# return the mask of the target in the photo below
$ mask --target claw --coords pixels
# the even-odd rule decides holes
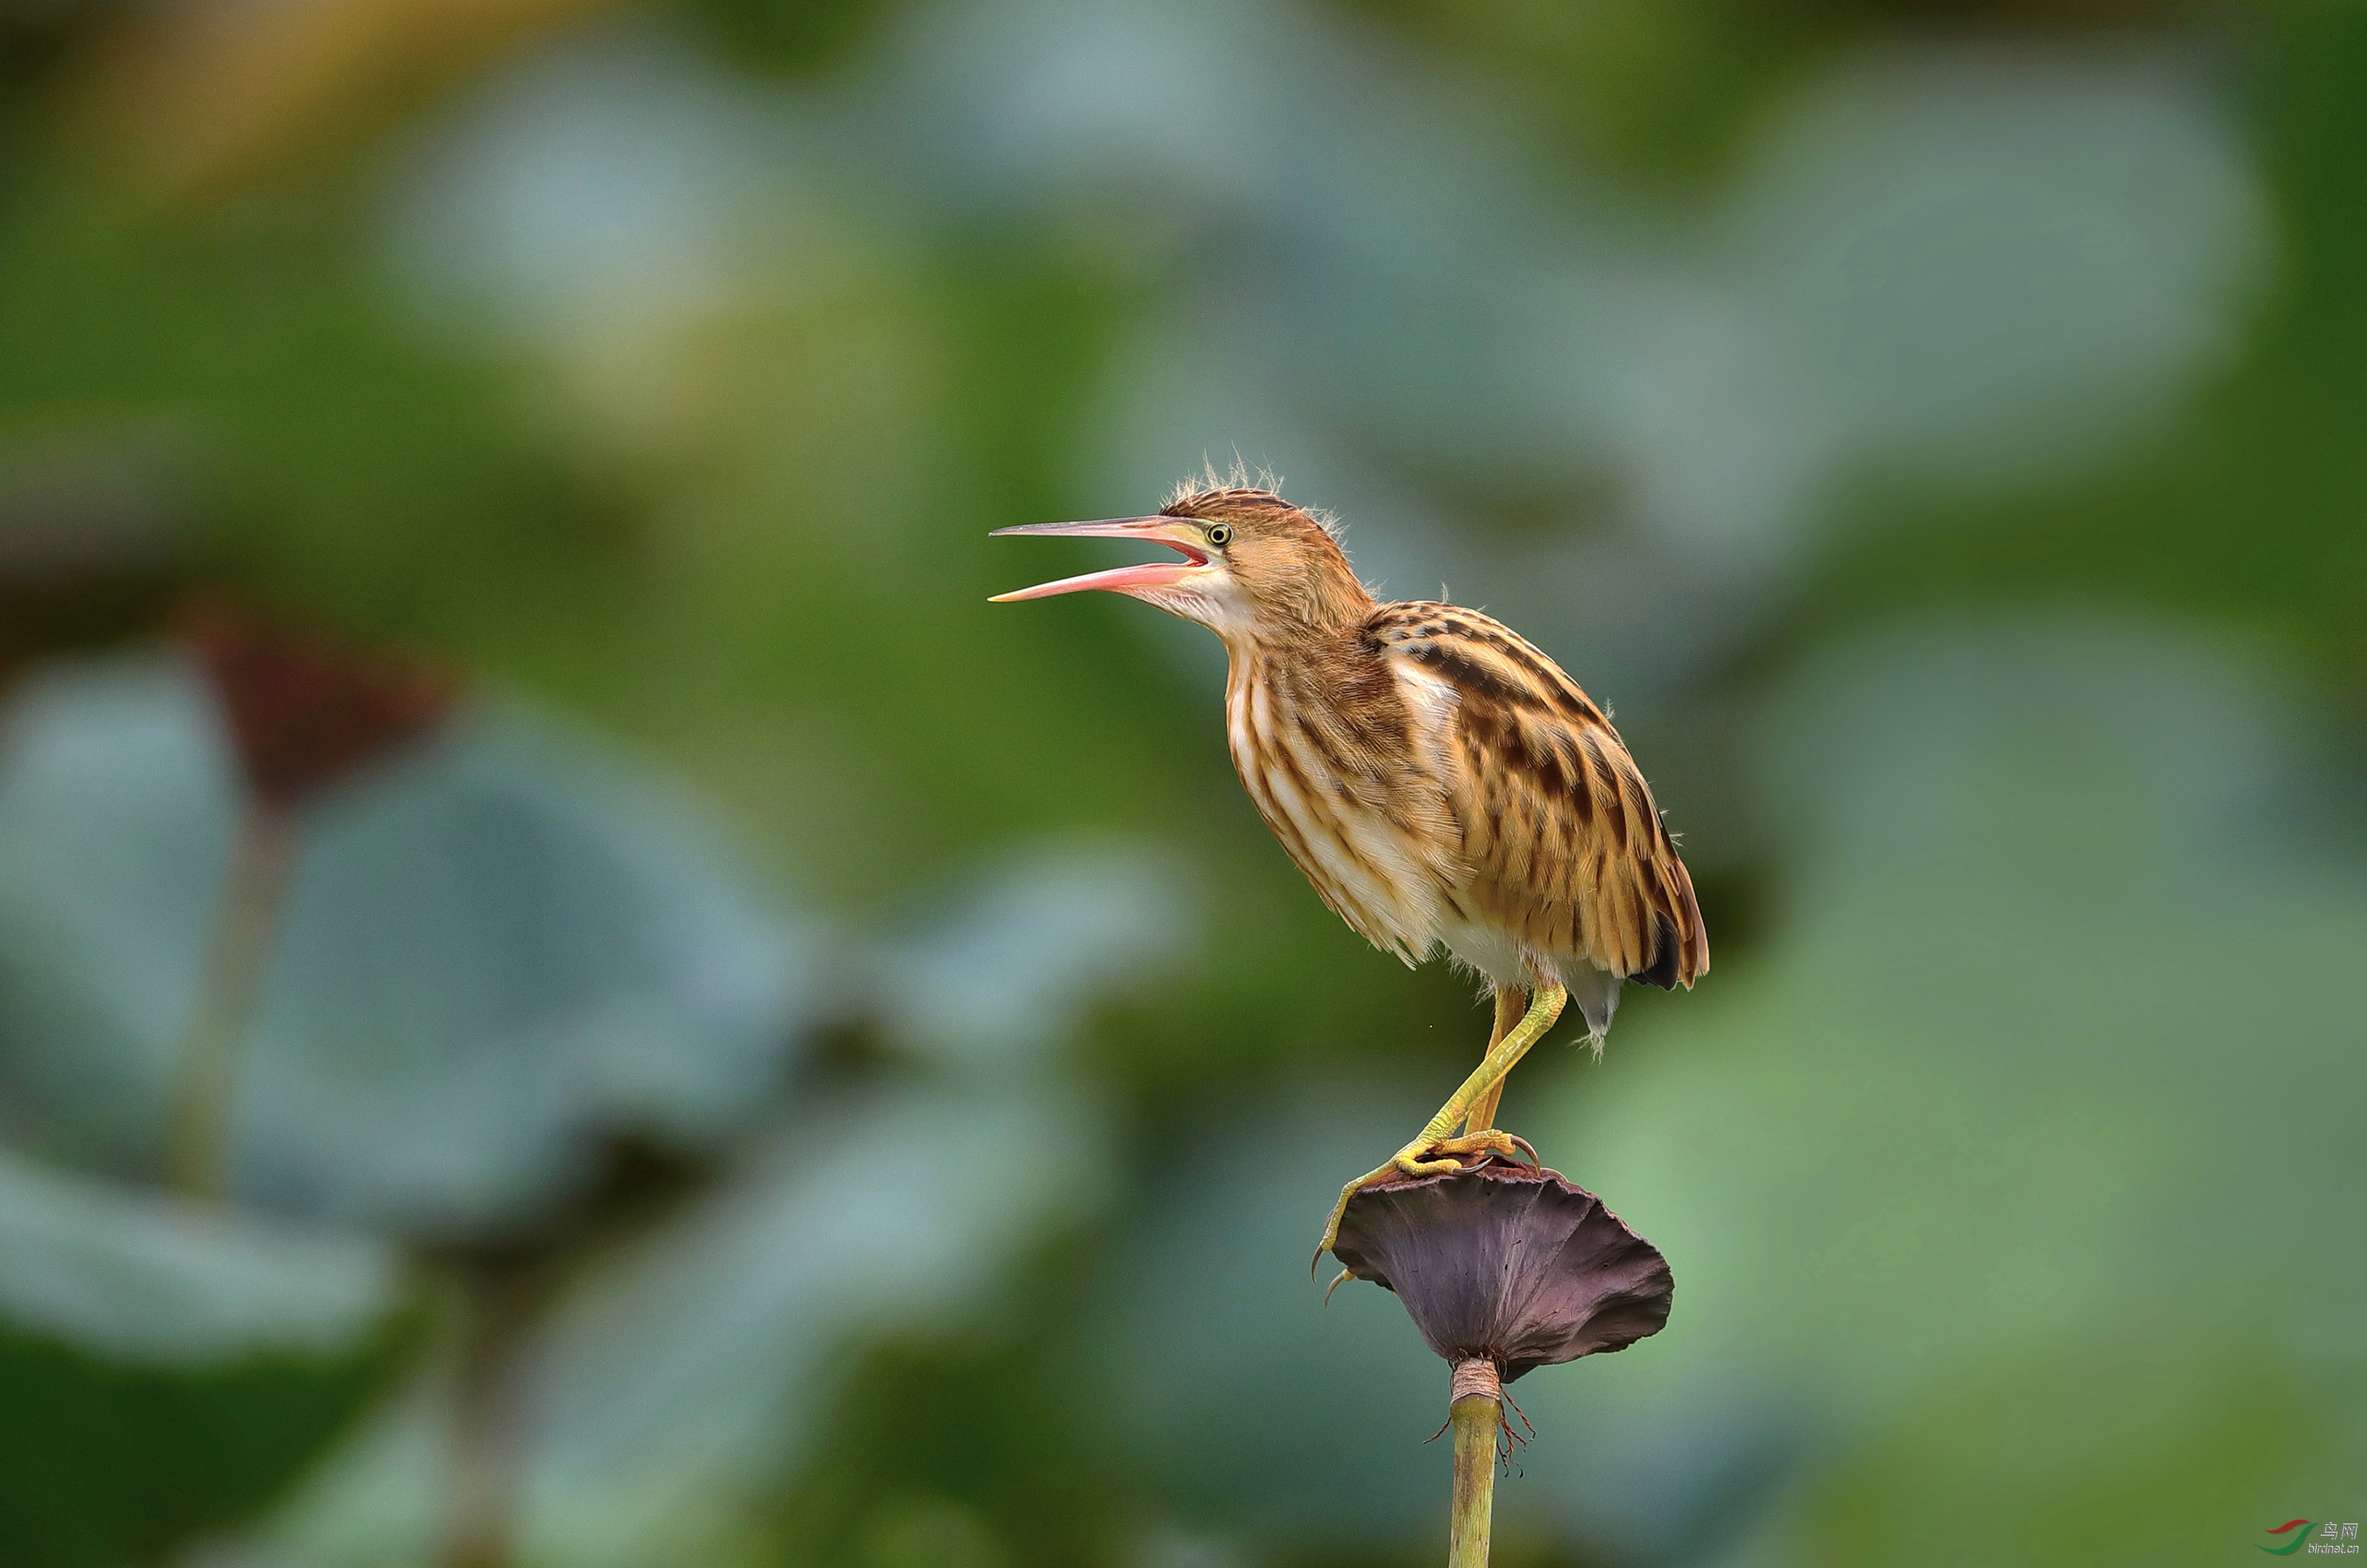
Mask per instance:
[[[1434,1153],[1462,1156],[1485,1153],[1492,1156],[1510,1157],[1521,1149],[1526,1149],[1533,1164],[1535,1159],[1534,1148],[1516,1136],[1497,1129],[1489,1129],[1482,1132],[1441,1141],[1433,1146]]]
[[[1326,1289],[1323,1304],[1327,1307],[1330,1299],[1339,1284],[1357,1278],[1352,1269],[1343,1268]]]
[[[1330,1213],[1320,1240],[1310,1263],[1310,1280],[1317,1275],[1322,1255],[1332,1248],[1347,1204],[1356,1192],[1367,1186],[1395,1177],[1408,1151],[1402,1150],[1390,1163],[1372,1170],[1344,1185]]]
[[[1477,1134],[1432,1141],[1419,1140],[1401,1148],[1388,1163],[1344,1185],[1330,1213],[1321,1239],[1309,1264],[1310,1280],[1318,1275],[1322,1254],[1332,1249],[1347,1203],[1364,1188],[1403,1175],[1416,1178],[1454,1173],[1475,1167],[1479,1161],[1455,1157],[1480,1154],[1510,1156],[1524,1150],[1533,1168],[1540,1165],[1535,1149],[1525,1140],[1501,1130],[1491,1129]]]

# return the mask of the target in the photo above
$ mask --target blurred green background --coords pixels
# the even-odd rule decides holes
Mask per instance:
[[[2331,0],[8,0],[0,20],[0,1551],[8,1568],[1243,1568],[1434,1562],[1444,1548],[1444,1373],[1383,1292],[1319,1293],[1303,1266],[1330,1193],[1395,1145],[1476,1058],[1487,1021],[1466,978],[1390,964],[1327,914],[1264,833],[1226,761],[1213,639],[1115,597],[990,608],[987,594],[1113,558],[984,538],[1008,523],[1140,513],[1202,463],[1266,465],[1344,520],[1357,569],[1387,596],[1451,595],[1511,621],[1616,709],[1701,885],[1716,966],[1694,993],[1632,992],[1607,1058],[1548,1048],[1513,1078],[1503,1117],[1668,1253],[1679,1291],[1664,1334],[1518,1385],[1539,1435],[1497,1493],[1501,1564],[2226,1563],[2287,1520],[2367,1517],[2367,11]],[[458,674],[450,716],[306,795],[216,1116],[226,1201],[176,1191],[169,1149],[204,987],[222,985],[224,878],[254,827],[220,693],[179,631],[191,595]]]

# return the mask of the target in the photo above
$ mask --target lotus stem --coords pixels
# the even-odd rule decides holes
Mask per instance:
[[[251,803],[243,815],[207,946],[176,1065],[176,1078],[169,1112],[167,1172],[172,1187],[190,1196],[217,1201],[228,1197],[232,1171],[231,1125],[241,1062],[270,962],[295,858],[296,834],[292,812],[271,804]]]
[[[1487,1568],[1489,1553],[1493,1483],[1495,1476],[1501,1394],[1499,1375],[1491,1359],[1478,1356],[1455,1364],[1449,1402],[1454,1445],[1454,1483],[1450,1533],[1449,1568]]]
[[[547,1271],[481,1255],[459,1259],[459,1327],[452,1383],[451,1458],[447,1477],[441,1568],[509,1568],[514,1560],[523,1443],[519,1350],[549,1303]]]

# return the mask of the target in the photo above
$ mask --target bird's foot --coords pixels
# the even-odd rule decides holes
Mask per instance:
[[[1389,1162],[1345,1184],[1332,1208],[1309,1269],[1312,1274],[1322,1255],[1333,1247],[1347,1203],[1363,1189],[1400,1176],[1420,1177],[1454,1173],[1482,1162],[1468,1157],[1477,1154],[1511,1157],[1524,1152],[1531,1166],[1539,1164],[1535,1149],[1525,1140],[1499,1129],[1489,1129],[1450,1138],[1419,1138],[1401,1148]]]
[[[1534,1147],[1524,1139],[1499,1129],[1484,1129],[1430,1145],[1431,1153],[1461,1156],[1482,1153],[1501,1156],[1509,1159],[1525,1156],[1520,1162],[1535,1167],[1542,1164]]]

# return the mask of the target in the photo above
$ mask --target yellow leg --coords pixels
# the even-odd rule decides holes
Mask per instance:
[[[1495,1017],[1489,1050],[1492,1052],[1515,1028],[1526,1010],[1529,997],[1523,987],[1499,987],[1494,993]],[[1492,1127],[1504,1085],[1501,1078],[1475,1100],[1464,1124],[1464,1132],[1468,1135]]]
[[[1415,1139],[1401,1148],[1388,1163],[1346,1184],[1331,1213],[1315,1259],[1332,1247],[1346,1203],[1361,1189],[1399,1174],[1418,1177],[1462,1169],[1460,1160],[1450,1157],[1487,1151],[1511,1156],[1523,1146],[1508,1134],[1485,1130],[1458,1137],[1452,1135],[1480,1097],[1497,1085],[1517,1062],[1556,1022],[1568,998],[1565,989],[1556,983],[1538,987],[1522,1021],[1494,1047]]]

